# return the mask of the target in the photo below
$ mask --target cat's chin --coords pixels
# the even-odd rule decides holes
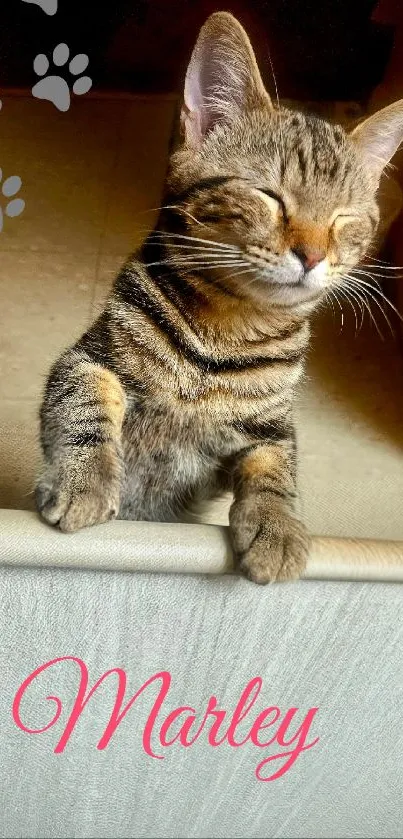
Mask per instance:
[[[289,308],[306,304],[313,306],[321,299],[326,290],[326,287],[319,287],[318,283],[312,283],[308,276],[296,282],[278,282],[271,280],[262,281],[253,289],[254,293],[258,295],[261,302],[275,306],[283,306]]]
[[[313,306],[320,300],[324,292],[317,289],[309,288],[302,283],[295,286],[285,286],[271,287],[269,295],[269,300],[272,305],[279,306],[284,306],[289,308],[303,305],[305,304]]]

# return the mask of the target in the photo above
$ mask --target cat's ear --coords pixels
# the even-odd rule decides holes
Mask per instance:
[[[379,181],[384,169],[396,152],[403,140],[403,100],[399,100],[372,115],[354,129],[350,135],[364,158],[368,169],[372,174],[374,181]]]
[[[210,16],[201,30],[187,70],[181,121],[187,143],[194,146],[200,146],[207,133],[212,129],[217,122],[229,122],[245,110],[265,105],[271,107],[270,98],[264,87],[249,39],[241,25],[230,13],[218,12]]]

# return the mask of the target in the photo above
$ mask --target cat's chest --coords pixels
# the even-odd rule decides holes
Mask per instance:
[[[142,459],[149,461],[153,460],[160,468],[179,457],[186,457],[189,467],[193,459],[215,459],[227,456],[239,445],[239,434],[231,423],[232,416],[224,406],[215,405],[215,411],[194,401],[186,400],[185,404],[162,405],[150,400],[130,405],[123,427],[123,440],[127,458],[135,460]]]
[[[216,486],[217,476],[221,474],[223,461],[235,454],[240,444],[239,433],[229,425],[206,422],[196,415],[185,417],[174,411],[164,410],[149,405],[140,411],[128,411],[123,428],[123,449],[126,479],[126,496],[136,502],[136,515],[148,518],[150,505],[158,519],[166,520],[174,498],[189,499],[202,491],[205,496],[210,494],[209,488]]]
[[[174,426],[189,421],[192,426],[196,423],[210,426],[230,422],[235,418],[247,416],[261,410],[269,411],[280,402],[291,401],[296,387],[303,373],[303,358],[299,356],[276,360],[258,359],[257,363],[245,364],[225,360],[216,364],[217,370],[213,365],[205,367],[189,363],[184,359],[177,358],[169,359],[170,363],[156,363],[143,366],[142,377],[144,384],[144,408],[149,411],[151,407],[158,405],[162,414],[174,416]]]

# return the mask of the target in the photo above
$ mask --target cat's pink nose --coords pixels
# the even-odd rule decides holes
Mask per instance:
[[[325,257],[325,252],[321,250],[317,249],[311,249],[307,247],[298,247],[291,250],[296,257],[300,260],[305,271],[308,271],[312,269],[322,261]]]

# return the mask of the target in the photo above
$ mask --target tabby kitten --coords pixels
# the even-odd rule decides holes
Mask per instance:
[[[37,507],[45,520],[67,532],[114,518],[160,521],[176,521],[193,502],[230,490],[235,495],[230,514],[230,535],[242,572],[257,583],[296,578],[304,571],[309,547],[309,536],[293,510],[296,488],[296,454],[292,412],[294,390],[301,376],[309,338],[309,316],[328,290],[359,262],[370,244],[378,224],[376,193],[382,171],[403,138],[403,100],[372,116],[348,136],[341,127],[273,105],[263,85],[250,43],[240,24],[228,13],[215,13],[202,28],[186,74],[180,144],[171,156],[162,215],[135,260],[129,260],[116,280],[103,313],[80,340],[55,363],[50,372],[41,409],[41,437],[46,467],[36,489]]]

